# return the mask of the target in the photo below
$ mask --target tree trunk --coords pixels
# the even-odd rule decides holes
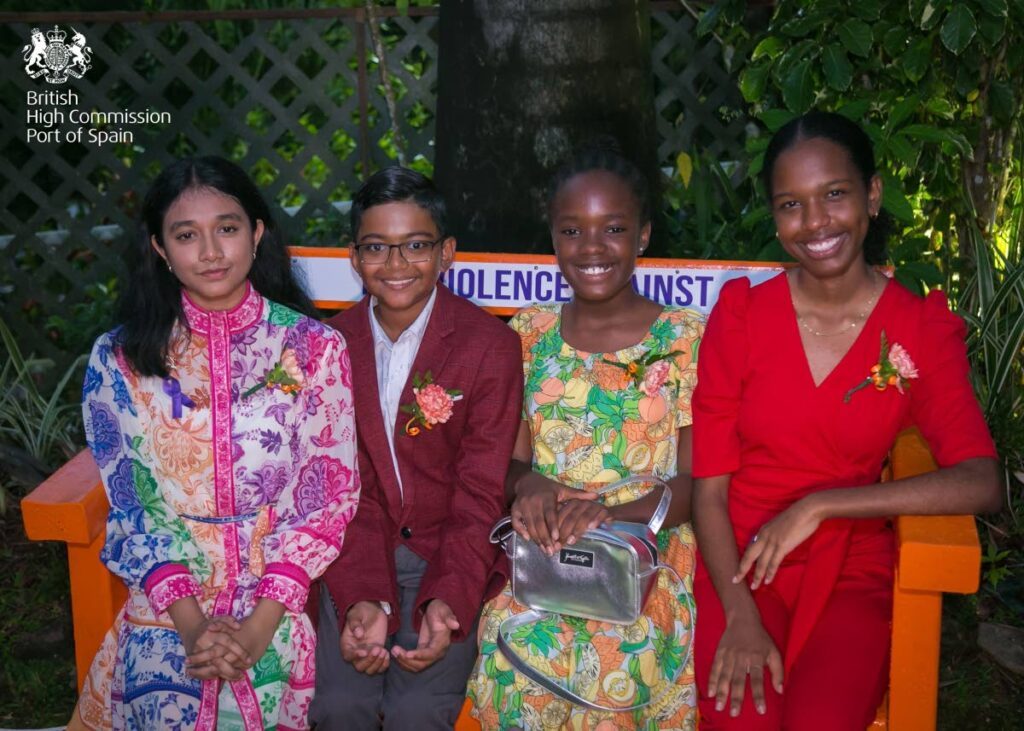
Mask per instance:
[[[647,0],[442,0],[440,16],[435,170],[438,185],[448,199],[452,229],[462,249],[483,251],[550,252],[550,239],[544,219],[547,182],[555,170],[583,143],[600,134],[611,134],[654,183],[657,179],[657,147],[651,66],[649,9]]]

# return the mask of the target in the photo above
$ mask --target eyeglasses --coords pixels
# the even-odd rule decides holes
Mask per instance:
[[[405,261],[409,263],[418,263],[430,260],[434,247],[445,239],[443,237],[433,241],[414,240],[399,244],[389,244],[377,243],[359,244],[354,247],[357,255],[364,264],[377,265],[383,265],[389,261],[392,251],[397,249]]]

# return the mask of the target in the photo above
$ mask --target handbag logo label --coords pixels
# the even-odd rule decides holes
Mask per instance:
[[[592,552],[562,548],[560,551],[559,560],[559,564],[590,568],[594,568],[594,555]]]

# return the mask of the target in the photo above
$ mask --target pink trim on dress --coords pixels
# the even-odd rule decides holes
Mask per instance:
[[[308,595],[310,579],[301,569],[290,564],[280,563],[275,563],[268,566],[267,570],[258,585],[255,594],[256,598],[267,598],[281,603],[290,611],[297,613],[302,613]]]
[[[210,313],[207,319],[210,329],[208,344],[212,404],[214,455],[214,489],[218,516],[234,515],[233,474],[231,435],[230,347],[230,333],[227,320],[223,313]]]
[[[192,575],[188,568],[178,563],[166,563],[151,572],[145,579],[144,590],[155,614],[158,615],[166,611],[169,606],[180,599],[191,596],[197,596],[201,594],[201,588],[198,582]]]
[[[218,314],[227,318],[228,326],[232,332],[242,330],[257,322],[261,318],[264,306],[262,297],[247,281],[246,286],[246,293],[240,303],[230,310],[217,312],[205,310],[191,300],[187,293],[182,289],[182,305],[186,320],[191,330],[201,334],[207,334],[209,330],[209,324],[208,320],[211,314]]]
[[[304,569],[295,564],[283,562],[273,562],[266,566],[264,574],[275,574],[292,579],[307,589],[311,582],[310,578]]]
[[[182,290],[182,306],[189,328],[199,334],[207,335],[210,378],[214,469],[214,491],[217,515],[234,515],[234,467],[232,457],[231,428],[231,388],[230,334],[254,325],[262,316],[264,307],[262,297],[247,283],[246,295],[234,309],[224,312],[206,311],[197,305]],[[228,523],[224,532],[227,581],[214,602],[214,615],[230,614],[237,587],[236,580],[239,573],[238,542],[237,526]],[[200,731],[211,731],[216,728],[220,679],[203,681],[200,710],[196,728]],[[254,729],[263,726],[261,719]],[[249,728],[251,718],[245,720]]]
[[[242,717],[246,731],[262,731],[264,727],[260,706],[249,674],[238,680],[231,682],[230,686]]]
[[[201,681],[201,703],[196,725],[196,731],[216,731],[218,706],[218,700],[221,678],[214,678]]]

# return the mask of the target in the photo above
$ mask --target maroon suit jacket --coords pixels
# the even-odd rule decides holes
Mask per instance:
[[[327,322],[345,336],[352,364],[361,487],[359,512],[347,529],[341,554],[322,576],[343,621],[348,609],[359,600],[388,601],[392,607],[388,633],[397,631],[400,619],[393,550],[402,543],[429,563],[416,600],[414,627],[417,632],[426,603],[438,597],[451,607],[461,625],[452,640],[462,640],[472,628],[482,604],[500,589],[505,579],[499,572],[504,558],[488,540],[493,525],[505,512],[504,481],[522,414],[523,371],[520,338],[501,321],[439,284],[435,303],[400,402],[413,403],[412,376],[430,371],[436,385],[463,391],[449,421],[411,437],[403,431],[409,415],[399,411],[395,428],[395,449],[405,495],[400,490],[383,424],[367,298]]]

